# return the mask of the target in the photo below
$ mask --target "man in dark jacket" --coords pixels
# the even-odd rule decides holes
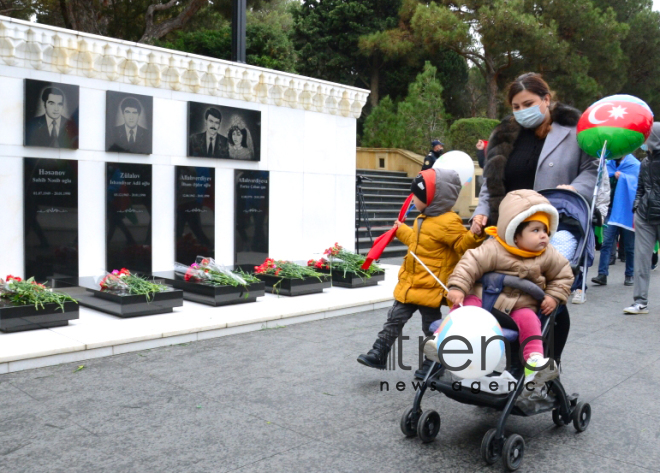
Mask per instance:
[[[643,161],[640,168],[636,197],[633,205],[635,229],[634,276],[634,300],[633,305],[624,309],[624,314],[648,314],[648,294],[653,251],[656,241],[660,240],[660,122],[654,122],[651,133],[646,142],[649,155]]]
[[[25,146],[36,146],[60,148],[78,149],[78,127],[77,123],[61,114],[63,113],[65,104],[65,95],[59,88],[53,87],[48,87],[43,90],[41,98],[44,104],[45,114],[31,119],[26,124]]]
[[[431,146],[432,144],[432,149],[425,158],[421,171],[432,168],[435,162],[444,152],[444,144],[438,140],[433,140]]]
[[[218,109],[212,107],[207,109],[204,116],[205,124],[205,131],[196,134],[192,134],[189,139],[189,156],[194,156],[229,159],[228,142],[227,138],[219,133],[222,114]]]
[[[152,148],[152,140],[151,131],[137,124],[142,113],[142,107],[139,101],[132,97],[127,97],[121,104],[121,110],[124,124],[115,127],[113,142],[108,151],[126,152],[140,154],[151,154]]]

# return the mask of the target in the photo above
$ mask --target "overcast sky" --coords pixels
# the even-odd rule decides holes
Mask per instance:
[[[660,11],[660,0],[653,0],[653,10]]]

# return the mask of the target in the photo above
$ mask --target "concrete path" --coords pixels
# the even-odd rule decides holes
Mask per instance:
[[[425,397],[424,408],[434,408],[442,415],[442,428],[436,441],[426,445],[403,436],[398,428],[401,412],[413,402],[412,371],[375,371],[356,364],[356,356],[369,348],[388,311],[380,310],[76,363],[0,375],[0,472],[13,472],[326,472],[503,471],[502,462],[486,468],[478,452],[483,434],[496,423],[497,415],[479,408],[457,404],[435,392]],[[627,472],[660,471],[660,410],[656,401],[660,386],[660,270],[652,274],[652,310],[647,316],[623,316],[622,308],[631,303],[632,288],[623,287],[623,264],[616,262],[608,286],[589,289],[587,305],[571,305],[572,330],[563,359],[563,382],[569,392],[577,392],[592,404],[592,420],[588,430],[578,435],[572,427],[555,428],[549,414],[528,418],[512,418],[508,431],[521,434],[528,445],[522,471],[623,471]],[[421,323],[416,315],[405,330],[411,338],[404,346],[404,361],[411,366],[417,362],[415,346]],[[378,390],[382,380],[389,382],[389,392]],[[406,383],[404,392],[394,388],[398,381]]]

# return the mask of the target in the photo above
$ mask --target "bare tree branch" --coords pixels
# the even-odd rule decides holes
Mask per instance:
[[[8,7],[10,8],[0,9],[0,15],[7,15],[12,12],[15,11],[19,11],[23,9],[19,7]]]
[[[160,23],[155,23],[154,17],[156,12],[160,12],[168,10],[179,4],[179,0],[172,0],[163,4],[150,4],[145,15],[145,31],[139,42],[150,42],[155,39],[159,39],[174,30],[182,28],[202,7],[208,3],[208,0],[189,0],[189,2],[179,15],[175,17]]]

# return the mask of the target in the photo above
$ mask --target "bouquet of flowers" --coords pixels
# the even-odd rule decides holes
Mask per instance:
[[[260,281],[255,276],[240,270],[236,271],[231,271],[225,267],[219,264],[212,258],[198,256],[195,263],[189,266],[178,263],[175,264],[175,272],[179,274],[184,274],[184,281],[201,282],[215,286],[245,286]]]
[[[40,308],[45,308],[45,304],[53,303],[58,305],[60,309],[64,312],[64,302],[70,301],[77,303],[77,301],[67,294],[57,293],[48,288],[42,284],[37,283],[32,277],[25,281],[19,277],[8,275],[6,281],[0,278],[0,297],[5,298],[16,304],[23,304],[21,305],[33,304],[37,310]]]
[[[330,265],[327,259],[323,257],[318,260],[311,259],[307,261],[307,266],[310,267],[321,270],[331,270]]]
[[[271,258],[267,258],[261,265],[255,267],[255,274],[260,275],[267,275],[279,277],[281,279],[272,288],[277,292],[281,283],[284,278],[297,279],[304,279],[310,277],[315,277],[322,281],[322,277],[325,275],[316,271],[313,267],[300,265],[289,261],[279,260],[275,260]]]
[[[361,267],[365,261],[366,257],[346,250],[336,242],[333,246],[324,251],[324,255],[329,259],[331,271],[338,271],[343,272],[344,277],[348,273],[354,273],[360,277],[368,279],[376,272],[381,272],[382,268],[375,264],[372,264],[367,270],[363,270]]]
[[[106,275],[99,283],[102,290],[121,292],[136,295],[145,295],[147,300],[150,301],[155,293],[161,292],[167,290],[167,286],[150,281],[148,279],[140,277],[130,273],[125,267],[120,270],[114,270]]]

